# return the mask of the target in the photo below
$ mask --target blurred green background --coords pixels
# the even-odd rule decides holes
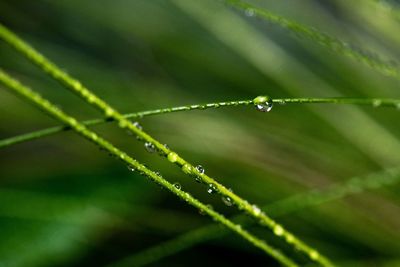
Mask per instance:
[[[385,76],[361,64],[279,27],[214,0],[176,0],[56,1],[0,0],[0,21],[18,34],[122,113],[182,105],[254,98],[257,94],[278,97],[400,97],[399,81]],[[63,133],[0,150],[0,266],[105,266],[137,252],[213,222],[172,195],[124,166],[72,132]],[[146,131],[193,163],[201,164],[210,175],[250,202],[265,205],[292,195],[400,165],[400,137],[399,111],[393,108],[382,108],[314,104],[310,105],[276,105],[270,113],[257,112],[253,107],[221,108],[217,110],[192,111],[142,118],[140,123]],[[277,219],[291,231],[342,266],[400,266],[400,185],[358,194],[286,215]],[[396,2],[334,0],[330,1],[305,0],[301,1],[247,1],[253,4],[320,30],[345,41],[362,51],[375,51],[381,58],[397,62],[400,55],[400,24]],[[242,262],[246,258],[246,266],[278,266],[275,262],[233,234],[194,247],[148,266],[244,266]],[[41,72],[4,43],[0,41],[0,67],[40,92],[67,112],[82,120],[103,116]],[[224,205],[219,196],[207,194],[205,187],[196,183],[159,156],[147,153],[142,144],[122,131],[113,122],[92,128],[97,132],[172,182],[179,182],[185,190],[227,215],[234,215],[238,211]],[[59,124],[54,120],[1,87],[0,94],[0,139]],[[270,239],[267,231],[254,226],[253,232]]]

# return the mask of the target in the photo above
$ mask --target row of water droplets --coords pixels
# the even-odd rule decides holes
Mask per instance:
[[[259,111],[263,112],[267,112],[271,111],[273,106],[273,102],[271,98],[267,96],[257,96],[253,101],[254,107]],[[203,166],[199,165],[193,168],[191,165],[186,163],[181,167],[183,172],[192,176],[194,176],[196,182],[205,183],[202,178],[201,175],[205,173],[205,170]],[[284,237],[288,243],[292,243],[296,240],[293,235],[287,233],[283,227],[277,224],[271,229],[275,235]],[[151,142],[145,142],[144,146],[147,152],[153,153],[158,151],[160,155],[165,154],[157,149]],[[217,186],[213,183],[207,183],[207,193],[212,194],[219,193]],[[174,152],[169,152],[166,156],[171,163],[175,163],[180,157]],[[223,203],[227,206],[233,206],[234,203],[230,197],[222,194],[221,198]],[[259,216],[264,212],[256,205],[252,205],[251,209],[254,215]],[[313,250],[309,255],[312,259],[316,260],[319,256],[317,251]],[[173,185],[176,189],[181,190],[182,186],[176,181]],[[141,130],[142,130],[142,126],[137,122],[133,122],[134,126]],[[131,171],[135,171],[134,167],[128,164],[128,169]],[[199,211],[200,214],[205,215],[206,213],[202,208]],[[209,209],[213,209],[213,207],[208,204],[207,207]],[[244,206],[239,206],[238,209],[244,209]],[[161,176],[160,172],[155,174]],[[142,140],[142,139],[138,137],[138,140]],[[163,145],[167,148],[169,146]],[[231,188],[228,190],[232,192]]]
[[[205,170],[202,165],[197,165],[194,169],[190,164],[186,164],[182,165],[181,168],[183,172],[194,177],[196,182],[201,183],[205,183],[202,178],[201,175],[205,173]],[[268,112],[272,110],[273,104],[272,99],[267,96],[257,96],[253,101],[255,108],[259,111],[264,112]],[[144,143],[144,147],[147,152],[152,153],[159,152],[160,155],[165,155],[162,151],[158,150],[156,146],[152,143],[147,141]],[[207,183],[207,193],[212,194],[219,193],[217,186],[213,183]],[[176,163],[179,157],[175,152],[171,152],[166,155],[168,160],[172,163]],[[221,198],[223,203],[227,206],[232,206],[233,204],[232,200],[229,196],[223,195]],[[260,215],[261,211],[256,205],[252,205],[252,209],[255,215]],[[133,122],[133,125],[140,130],[144,128],[137,122]],[[183,189],[179,183],[173,183],[174,187],[179,190]],[[135,171],[134,167],[128,164],[128,169],[131,171]],[[138,140],[143,141],[143,139],[138,136],[137,137]],[[164,146],[169,149],[166,143]],[[128,134],[133,134],[130,130]],[[232,192],[231,188],[228,190]],[[238,208],[241,209],[241,207]]]

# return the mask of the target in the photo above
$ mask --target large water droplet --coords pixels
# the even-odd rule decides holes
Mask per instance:
[[[273,106],[273,102],[271,98],[268,96],[257,96],[253,101],[254,104],[257,110],[264,112],[268,112],[272,110]]]
[[[150,153],[154,153],[156,150],[155,146],[150,142],[145,142],[145,143],[144,145],[146,150]]]
[[[215,184],[211,183],[207,185],[209,186],[208,187],[207,192],[211,194],[217,193],[218,191],[218,190]]]
[[[176,183],[173,184],[173,185],[176,189],[181,190],[181,185],[180,184],[176,182]]]

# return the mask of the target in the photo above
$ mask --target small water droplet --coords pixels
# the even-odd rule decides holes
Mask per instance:
[[[205,170],[204,169],[201,165],[197,165],[196,168],[196,169],[200,174],[204,174]]]
[[[314,250],[309,253],[311,254],[309,254],[311,259],[316,260],[319,258],[319,253],[316,251]]]
[[[105,113],[106,117],[112,117],[114,114],[114,110],[111,108],[106,108]]]
[[[201,183],[203,182],[203,180],[200,176],[196,176],[195,179],[196,182]]]
[[[182,171],[187,174],[192,174],[193,172],[193,167],[190,165],[186,163],[186,165],[185,163],[182,167]]]
[[[261,213],[261,209],[256,205],[252,205],[252,209],[256,216],[260,215]]]
[[[95,97],[93,95],[89,95],[87,100],[88,100],[89,103],[94,103],[95,101]]]
[[[199,212],[199,214],[204,215],[206,215],[207,214],[204,209],[200,209]],[[209,204],[208,204],[205,206],[209,209],[213,210],[213,206]]]
[[[284,232],[284,230],[282,226],[278,225],[276,225],[273,229],[274,234],[278,236],[281,236]]]
[[[262,112],[267,112],[271,111],[273,107],[273,103],[272,99],[268,96],[258,96],[253,100],[254,106],[255,104],[256,109]]]
[[[373,107],[377,107],[381,106],[382,102],[381,100],[377,99],[373,100],[373,101],[372,105],[373,103]]]
[[[211,183],[208,185],[207,193],[208,192],[209,194],[213,194],[218,192],[218,190],[215,184]]]
[[[181,190],[181,185],[180,184],[176,182],[176,183],[173,184],[173,185],[176,189]]]
[[[250,8],[247,8],[245,11],[245,15],[249,17],[250,17],[254,16],[255,12],[254,9]]]
[[[167,149],[170,150],[169,146],[166,144],[162,145]]]
[[[135,121],[134,123],[133,121],[133,124],[137,129],[142,130],[143,128],[139,123]]]
[[[222,198],[221,198],[224,204],[228,206],[232,206],[233,204],[231,198],[227,196],[222,196]]]
[[[156,150],[155,146],[150,142],[145,142],[145,143],[144,145],[146,150],[150,153],[154,153]]]
[[[125,120],[121,120],[120,122],[119,120],[118,126],[121,128],[126,128],[128,126],[129,122],[130,121]]]
[[[291,243],[295,240],[294,239],[293,235],[288,233],[288,234],[285,235],[285,238],[286,242],[290,244]]]
[[[128,170],[133,171],[131,172],[135,171],[135,169],[132,165],[127,165]]]
[[[177,161],[178,159],[178,155],[174,152],[170,152],[167,157],[168,160],[173,163]]]

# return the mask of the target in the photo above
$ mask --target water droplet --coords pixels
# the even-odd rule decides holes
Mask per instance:
[[[276,225],[273,229],[274,234],[278,236],[281,236],[284,232],[284,230],[282,226],[278,225]]]
[[[285,235],[285,240],[288,241],[286,242],[290,244],[291,243],[295,240],[294,239],[293,235],[288,233],[288,234]]]
[[[169,146],[166,144],[162,145],[167,149],[170,150]]]
[[[261,213],[261,209],[256,205],[252,205],[252,209],[256,216],[260,215]]]
[[[128,126],[129,122],[130,121],[125,120],[121,120],[120,122],[119,120],[118,126],[121,128],[126,128]]]
[[[245,11],[245,15],[250,17],[254,16],[255,12],[254,9],[250,8],[247,8]]]
[[[176,189],[181,190],[181,185],[180,184],[176,182],[176,183],[173,184],[173,185]]]
[[[137,121],[133,122],[133,124],[137,129],[142,130],[143,129],[141,125],[137,122],[135,122]]]
[[[215,184],[211,183],[208,185],[208,187],[207,192],[211,194],[217,193],[218,191],[218,190]]]
[[[204,169],[201,165],[197,165],[196,168],[196,169],[199,173],[204,174],[205,170]]]
[[[185,163],[182,167],[182,171],[187,174],[192,174],[193,172],[193,167],[190,165],[186,163],[186,165]]]
[[[203,182],[203,180],[200,176],[196,176],[195,179],[196,182],[201,183]]]
[[[316,260],[319,258],[319,253],[316,251],[314,250],[309,253],[311,254],[309,254],[311,259]]]
[[[89,95],[87,100],[88,100],[89,103],[94,103],[95,101],[95,97],[93,95]]]
[[[372,105],[373,103],[373,107],[377,107],[381,106],[382,102],[381,100],[377,99],[373,100],[373,101]]]
[[[178,155],[174,152],[170,152],[167,157],[168,160],[173,163],[177,161],[178,159]]]
[[[150,153],[154,153],[156,150],[155,146],[150,142],[146,142],[144,145],[146,150]]]
[[[112,117],[114,114],[114,110],[111,108],[106,108],[105,113],[106,117]]]
[[[226,196],[222,196],[222,198],[221,198],[224,204],[228,206],[232,206],[233,205],[232,200],[230,197]]]
[[[131,172],[135,171],[135,169],[132,165],[127,165],[128,170],[133,171]]]
[[[255,104],[256,109],[262,112],[267,112],[271,111],[273,107],[273,103],[272,99],[268,96],[258,96],[253,100],[254,106]]]
[[[200,209],[199,212],[199,214],[204,215],[206,215],[207,214],[204,209]],[[208,204],[205,206],[209,209],[213,210],[213,206],[209,204]]]

